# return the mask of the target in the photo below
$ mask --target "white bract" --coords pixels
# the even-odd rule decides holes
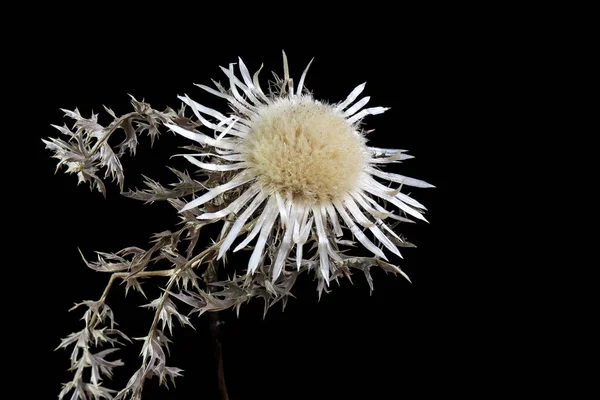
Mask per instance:
[[[362,245],[376,256],[387,260],[381,245],[394,254],[401,256],[395,242],[403,240],[383,221],[388,218],[398,221],[411,222],[406,216],[423,220],[424,206],[399,190],[402,185],[425,188],[433,186],[423,181],[379,170],[379,165],[413,158],[401,150],[368,147],[360,124],[365,116],[384,113],[388,108],[380,107],[364,108],[370,97],[358,99],[366,84],[358,85],[341,104],[329,104],[316,100],[303,86],[310,63],[303,72],[296,88],[290,76],[284,52],[284,75],[266,95],[258,80],[259,69],[252,78],[241,58],[238,65],[241,79],[234,74],[234,63],[223,69],[229,83],[229,91],[217,83],[217,90],[203,85],[197,85],[206,91],[227,101],[232,111],[229,115],[206,107],[185,96],[179,96],[203,125],[204,133],[167,123],[171,130],[206,147],[204,153],[184,155],[192,164],[206,171],[222,171],[223,180],[200,196],[188,202],[181,211],[197,208],[230,191],[235,191],[218,211],[207,212],[201,208],[198,219],[226,219],[219,259],[232,250],[237,251],[254,243],[247,270],[253,274],[259,267],[275,281],[286,268],[300,267],[304,259],[304,247],[312,240],[316,241],[319,260],[318,277],[328,283],[336,262],[342,262],[344,256],[337,250],[336,239],[344,236],[343,227],[347,228]],[[270,263],[265,264],[265,249],[268,245],[275,249]],[[400,188],[392,188],[380,183],[376,178],[400,184]],[[393,210],[386,210],[376,199],[395,206]],[[247,231],[245,238],[233,248],[234,242]],[[289,257],[295,247],[295,259]]]

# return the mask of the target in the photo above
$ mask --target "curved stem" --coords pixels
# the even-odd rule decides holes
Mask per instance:
[[[126,272],[114,272],[111,276],[107,285],[104,290],[102,296],[97,303],[104,304],[106,300],[112,286],[114,280],[119,278],[124,279],[131,276],[140,277],[148,277],[159,276],[166,277],[171,276],[175,273],[176,269],[174,268],[169,270],[149,271],[141,271],[136,273]],[[89,325],[93,327],[98,318],[98,316],[95,312],[92,317],[91,321]]]
[[[124,122],[129,119],[133,119],[138,118],[138,120],[144,121],[144,118],[140,117],[140,112],[132,112],[122,116],[118,118],[114,121],[107,127],[108,131],[104,135],[103,137],[98,140],[88,154],[95,154],[100,148],[111,136],[121,125]]]

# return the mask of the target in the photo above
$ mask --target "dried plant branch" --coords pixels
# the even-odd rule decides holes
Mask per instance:
[[[132,97],[132,103],[134,111],[119,117],[110,109],[105,107],[106,112],[115,119],[108,125],[103,126],[98,123],[98,114],[92,113],[91,118],[83,118],[78,109],[72,110],[62,110],[66,116],[75,121],[71,129],[66,126],[51,125],[67,138],[66,139],[52,138],[43,141],[48,149],[54,152],[54,158],[59,159],[57,170],[63,166],[67,167],[66,173],[78,175],[78,183],[90,182],[92,189],[96,189],[106,196],[106,188],[103,179],[98,176],[98,171],[105,168],[104,179],[110,177],[117,182],[122,192],[124,183],[124,172],[120,159],[127,152],[135,156],[138,143],[138,136],[144,133],[149,134],[152,144],[160,133],[159,128],[165,123],[177,124],[183,126],[192,127],[196,125],[183,116],[184,107],[177,113],[169,107],[162,112],[152,109],[148,103],[138,101]],[[108,143],[114,133],[120,130],[124,132],[125,138],[114,148]]]

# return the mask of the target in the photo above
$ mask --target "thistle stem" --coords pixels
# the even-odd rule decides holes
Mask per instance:
[[[214,354],[216,363],[219,397],[220,400],[229,400],[225,379],[223,358],[221,329],[220,326],[223,323],[217,310],[208,313],[210,318],[209,323],[211,334],[214,344]],[[210,294],[211,290],[210,283],[218,281],[217,272],[217,267],[218,263],[213,259],[213,261],[209,262],[207,269],[203,275],[203,279],[207,285],[207,290]],[[220,244],[223,240],[222,234],[219,239]]]
[[[227,389],[225,381],[223,358],[221,335],[220,324],[222,323],[219,314],[216,310],[215,312],[209,312],[210,322],[210,328],[215,347],[214,350],[215,358],[217,365],[217,374],[219,394],[220,400],[229,400]]]

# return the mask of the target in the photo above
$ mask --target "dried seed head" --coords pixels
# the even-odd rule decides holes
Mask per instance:
[[[317,102],[308,95],[294,98],[284,98],[261,108],[258,114],[251,122],[249,134],[243,143],[243,153],[252,171],[265,189],[271,192],[278,192],[284,197],[308,204],[341,199],[348,191],[356,187],[359,175],[366,165],[365,154],[365,139],[353,131],[352,125],[347,122],[339,112],[329,105]]]

